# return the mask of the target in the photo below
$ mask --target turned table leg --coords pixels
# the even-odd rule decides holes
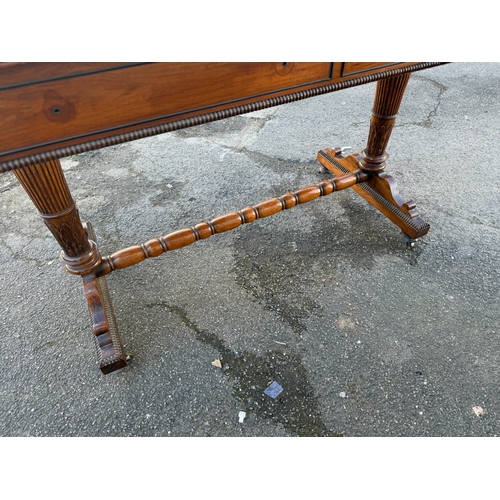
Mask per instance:
[[[107,286],[104,277],[98,278],[94,272],[103,260],[97,246],[94,234],[90,225],[86,226],[81,222],[75,202],[71,195],[58,159],[44,163],[37,164],[13,171],[16,177],[36,207],[40,215],[62,249],[62,259],[68,271],[73,274],[82,276],[84,289],[92,320],[92,324],[101,372],[107,373],[126,366],[126,358],[116,324]]]
[[[327,148],[318,152],[318,161],[327,169],[337,175],[343,175],[356,169],[360,169],[370,175],[369,181],[353,186],[351,188],[393,222],[411,239],[415,239],[424,235],[428,232],[430,226],[421,219],[413,201],[404,202],[398,190],[396,180],[384,172],[388,155],[386,150],[404,93],[411,74],[407,73],[384,79],[378,81],[370,125],[369,134],[366,148],[359,154],[350,155],[346,158],[342,157],[340,148]]]

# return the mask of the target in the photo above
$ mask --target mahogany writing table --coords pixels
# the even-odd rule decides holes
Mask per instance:
[[[127,362],[106,283],[107,274],[239,226],[350,187],[399,227],[411,240],[425,235],[430,227],[420,218],[414,201],[403,202],[394,179],[385,173],[387,156],[386,149],[405,89],[412,72],[444,63],[409,63],[343,62],[338,63],[0,63],[0,173],[12,171],[33,202],[40,215],[62,249],[62,259],[69,273],[81,276],[92,320],[92,326],[101,372],[108,373],[127,366]],[[341,148],[325,148],[319,152],[317,158],[323,168],[335,174],[333,178],[216,218],[116,252],[107,256],[101,255],[91,223],[82,223],[64,176],[59,158],[291,102],[374,81],[378,81],[366,147],[361,152],[345,156]]]

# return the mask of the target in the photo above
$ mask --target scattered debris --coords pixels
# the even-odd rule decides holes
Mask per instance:
[[[479,406],[475,406],[472,408],[476,416],[481,417],[485,415],[486,414],[486,410]]]
[[[218,368],[222,368],[222,365],[220,360],[219,359],[215,359],[217,360],[214,360],[211,364],[216,367]]]
[[[286,345],[284,346],[288,345],[284,342],[274,341],[276,343],[282,345]]]
[[[340,392],[339,395],[341,398],[346,398],[346,393],[344,392]]]
[[[274,399],[283,391],[283,389],[277,382],[273,381],[270,386],[266,389],[265,388],[264,393],[268,395]]]
[[[239,419],[239,423],[243,423],[244,420],[246,416],[246,412],[242,411],[240,411],[238,415]]]

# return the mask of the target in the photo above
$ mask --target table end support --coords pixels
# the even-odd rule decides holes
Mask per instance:
[[[427,234],[431,226],[420,218],[416,205],[413,201],[405,202],[399,192],[396,180],[384,172],[380,173],[372,173],[369,180],[364,183],[351,186],[353,190],[400,228],[406,236],[415,240]],[[340,148],[325,148],[318,153],[317,159],[324,168],[336,175],[344,175],[359,169],[362,156],[357,153],[342,158]]]
[[[98,277],[96,271],[102,260],[102,256],[98,248],[94,232],[90,224],[82,224],[75,202],[70,192],[60,163],[57,159],[13,171],[14,174],[34,204],[40,215],[62,249],[61,257],[68,272],[82,277],[84,290],[91,316],[94,336],[101,372],[108,373],[127,366],[127,360],[117,326],[105,277]]]

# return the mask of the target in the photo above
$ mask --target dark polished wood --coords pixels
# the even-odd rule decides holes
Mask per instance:
[[[397,116],[398,111],[411,74],[406,73],[378,81],[376,91],[370,124],[369,134],[366,148],[360,154],[354,153],[348,158],[355,158],[356,162],[341,158],[338,153],[329,147],[319,152],[317,158],[324,168],[337,175],[344,175],[356,168],[372,174],[369,180],[363,185],[353,186],[353,190],[361,196],[399,227],[410,239],[416,239],[426,234],[431,227],[420,218],[414,201],[404,202],[399,192],[396,180],[384,172],[388,155],[386,150]]]
[[[105,278],[98,278],[94,272],[103,259],[97,247],[95,235],[90,225],[86,226],[82,223],[65,179],[59,160],[57,159],[47,163],[38,164],[13,171],[16,177],[31,199],[38,210],[40,215],[62,249],[62,259],[70,273],[82,275],[84,292],[88,302],[100,370],[105,374],[126,366],[126,359],[113,311]]]
[[[361,185],[353,185],[352,189],[401,229],[405,235],[414,240],[426,234],[431,226],[420,218],[415,203],[411,201],[405,202],[399,193],[395,179],[384,173],[378,174],[371,174],[369,180]],[[325,148],[318,153],[317,159],[326,169],[337,175],[343,175],[360,166],[362,158],[358,153],[345,158],[333,149]]]
[[[386,173],[387,147],[410,74],[442,63],[361,62],[324,63],[0,63],[0,173],[13,171],[62,249],[62,259],[69,273],[81,276],[90,313],[100,369],[104,374],[126,367],[127,361],[110,298],[105,276],[112,271],[125,268],[176,249],[332,193],[350,187],[397,225],[411,238],[423,236],[430,226],[420,219],[414,201],[403,202],[395,180]],[[102,257],[91,223],[82,223],[58,160],[63,157],[299,100],[375,81],[377,87],[366,148],[360,152],[344,157],[340,148],[326,148],[318,153],[318,161],[336,177],[216,218]]]
[[[96,272],[82,274],[83,287],[91,318],[92,329],[98,358],[98,365],[102,373],[106,374],[118,370],[127,366],[127,358],[119,331],[107,284],[106,278],[97,276]],[[84,225],[90,241],[97,242],[95,233],[90,223]]]
[[[15,170],[14,174],[31,199],[45,223],[63,250],[62,257],[68,270],[74,274],[82,274],[90,272],[99,265],[101,258],[95,244],[90,243],[79,217],[75,202],[71,195],[58,159],[46,163],[37,164],[21,169]]]
[[[0,63],[0,108],[1,124],[0,145],[0,172],[33,163],[38,163],[95,149],[278,105],[394,76],[424,69],[441,63],[269,63],[17,63]]]
[[[388,156],[386,150],[396,119],[403,96],[411,74],[406,73],[393,77],[377,81],[375,100],[370,124],[369,135],[366,148],[361,154],[360,165],[361,169],[369,172],[378,173],[385,169],[385,162]]]

